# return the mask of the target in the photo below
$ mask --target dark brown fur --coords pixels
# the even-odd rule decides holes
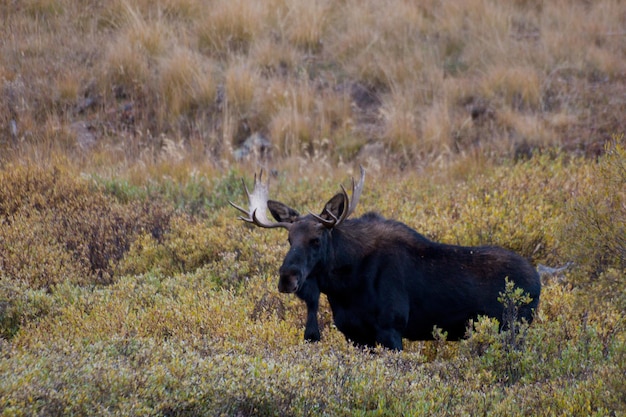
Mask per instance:
[[[308,315],[305,336],[308,340],[320,340],[317,322],[317,305],[320,292],[327,295],[336,326],[349,339],[358,344],[372,347],[378,344],[393,349],[402,349],[402,338],[417,340],[432,339],[434,325],[447,332],[449,341],[464,337],[469,322],[481,315],[502,319],[504,310],[497,297],[504,291],[506,277],[531,295],[531,303],[520,308],[519,317],[531,322],[539,301],[540,281],[537,272],[526,260],[514,253],[498,247],[467,247],[447,245],[431,241],[402,223],[385,219],[376,213],[369,213],[357,219],[349,220],[334,228],[328,229],[311,216],[292,217],[292,225],[289,231],[290,249],[280,269],[279,291],[294,292],[307,303]],[[283,218],[270,207],[273,214],[278,221],[288,221]]]

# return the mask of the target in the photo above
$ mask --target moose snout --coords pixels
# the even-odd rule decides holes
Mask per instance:
[[[293,269],[285,269],[281,268],[279,272],[280,276],[279,280],[278,287],[279,292],[286,293],[295,293],[298,289],[298,284],[299,278],[301,274],[300,271]]]

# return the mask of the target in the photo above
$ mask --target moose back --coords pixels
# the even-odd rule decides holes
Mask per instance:
[[[320,292],[326,294],[338,329],[350,340],[357,344],[372,347],[379,344],[390,349],[402,350],[402,338],[413,340],[432,340],[434,325],[448,333],[448,340],[458,340],[464,336],[469,322],[482,315],[502,320],[505,306],[497,300],[504,289],[507,278],[530,295],[532,301],[518,309],[518,317],[531,322],[539,301],[541,286],[538,273],[527,260],[498,246],[464,247],[433,242],[401,222],[390,220],[372,212],[355,219],[349,219],[357,204],[363,187],[365,172],[361,167],[360,181],[356,184],[352,180],[352,199],[344,188],[328,201],[319,215],[311,213],[303,215],[282,203],[268,199],[268,184],[256,178],[252,194],[243,184],[250,203],[249,210],[230,203],[244,214],[240,219],[264,228],[283,228],[288,229],[290,248],[279,270],[278,291],[295,294],[305,301],[307,308],[305,339],[313,341],[320,339],[317,317]],[[276,222],[269,221],[266,214],[268,208]]]

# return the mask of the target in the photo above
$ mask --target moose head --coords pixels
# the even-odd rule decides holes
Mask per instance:
[[[308,276],[323,262],[328,253],[329,242],[332,230],[338,228],[354,211],[358,203],[364,184],[365,170],[360,166],[360,178],[357,184],[352,178],[352,198],[341,184],[341,191],[335,195],[327,202],[319,215],[310,212],[306,215],[302,215],[296,210],[283,203],[273,200],[269,200],[269,180],[264,184],[262,180],[262,170],[258,178],[255,174],[253,190],[251,194],[243,181],[244,190],[249,202],[249,209],[247,210],[231,202],[229,203],[245,215],[238,218],[262,228],[286,228],[289,233],[288,240],[290,244],[290,248],[279,271],[280,278],[278,285],[279,292],[292,293],[297,292],[303,285]],[[269,210],[276,222],[269,221],[265,209]]]

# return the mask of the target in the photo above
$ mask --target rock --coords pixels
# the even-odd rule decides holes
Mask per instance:
[[[263,159],[269,157],[271,152],[272,146],[271,142],[264,136],[261,133],[255,132],[244,141],[241,146],[233,151],[233,156],[237,162],[252,156]]]
[[[84,150],[91,149],[96,143],[96,136],[94,132],[95,130],[92,124],[84,121],[78,121],[71,124],[69,128],[72,133],[76,136],[76,141],[80,148]]]

